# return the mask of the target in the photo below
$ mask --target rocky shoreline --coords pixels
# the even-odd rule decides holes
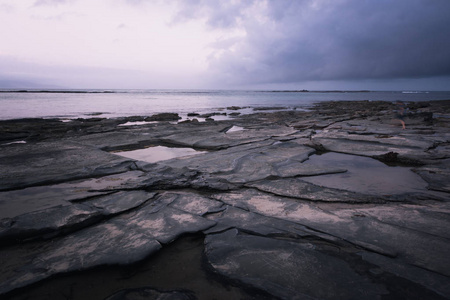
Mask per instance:
[[[95,118],[64,121],[56,119],[27,119],[0,121],[0,294],[3,299],[85,299],[89,295],[98,299],[294,299],[447,299],[450,294],[450,204],[450,101],[409,102],[405,131],[393,117],[394,104],[380,101],[321,102],[308,111],[293,110],[263,111],[239,116],[239,107],[233,108],[233,118],[214,121],[216,112],[212,112],[204,123],[193,120],[179,122],[175,113],[112,119]],[[185,148],[201,150],[198,154],[151,162],[127,158],[117,151],[150,149],[157,146]],[[89,278],[94,282],[111,272],[122,274],[102,288],[92,286],[80,292],[79,278]],[[147,261],[152,272],[140,269]],[[138,280],[135,272],[149,275]],[[196,260],[188,254],[196,248]],[[188,273],[189,268],[196,268],[196,272]],[[158,280],[160,274],[166,274],[163,280]]]

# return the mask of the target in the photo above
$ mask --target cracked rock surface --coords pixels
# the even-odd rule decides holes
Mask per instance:
[[[394,104],[387,102],[354,101],[350,102],[322,102],[308,111],[286,110],[256,113],[219,121],[176,123],[177,114],[146,118],[155,122],[131,126],[118,126],[143,117],[108,119],[79,119],[64,123],[56,119],[32,119],[0,121],[0,297],[7,299],[83,299],[71,288],[68,296],[54,280],[62,278],[73,288],[75,277],[84,277],[96,282],[99,270],[117,268],[128,274],[86,294],[102,299],[227,299],[231,297],[252,299],[450,299],[450,101],[435,101],[409,104],[405,131],[393,118]],[[149,162],[122,156],[120,151],[143,149],[151,151],[154,146],[196,149],[200,152],[165,160]],[[157,259],[159,267],[143,267],[149,259]],[[153,275],[138,279],[141,272]],[[185,242],[194,235],[196,242]],[[192,266],[198,273],[189,273]]]

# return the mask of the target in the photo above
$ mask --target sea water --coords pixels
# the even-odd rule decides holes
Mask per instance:
[[[283,107],[289,109],[306,109],[317,102],[324,101],[361,100],[380,101],[394,101],[398,100],[407,101],[444,100],[450,99],[450,92],[427,92],[405,91],[392,92],[364,91],[355,92],[335,91],[328,92],[314,91],[243,91],[221,90],[49,90],[45,91],[39,90],[15,91],[0,90],[0,120],[22,118],[54,118],[103,117],[107,118],[133,116],[149,116],[156,113],[169,112],[179,113],[181,117],[190,113],[207,113],[217,111],[227,111],[227,107],[237,106],[254,108],[271,107]]]

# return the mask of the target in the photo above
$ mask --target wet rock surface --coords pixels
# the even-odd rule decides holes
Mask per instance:
[[[322,102],[308,111],[275,109],[218,121],[173,123],[179,116],[172,114],[112,119],[80,119],[69,121],[34,119],[0,121],[0,296],[6,299],[87,299],[231,299],[447,299],[450,294],[450,236],[448,232],[450,225],[450,101],[410,103],[404,131],[393,118],[395,106],[387,101]],[[203,152],[154,162],[126,158],[116,151],[147,149],[151,152],[153,146],[190,147]],[[81,277],[94,282],[105,279],[90,290],[79,291]],[[118,126],[127,122],[152,120],[139,126]]]

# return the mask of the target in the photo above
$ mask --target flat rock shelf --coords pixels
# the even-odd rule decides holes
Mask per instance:
[[[0,121],[0,295],[4,299],[387,299],[450,299],[450,101],[409,102],[405,131],[395,117],[393,103],[378,101],[321,102],[307,111],[284,109],[214,118],[214,112],[204,121],[179,119],[176,114],[107,119],[97,118],[68,120],[50,119],[24,119]]]

